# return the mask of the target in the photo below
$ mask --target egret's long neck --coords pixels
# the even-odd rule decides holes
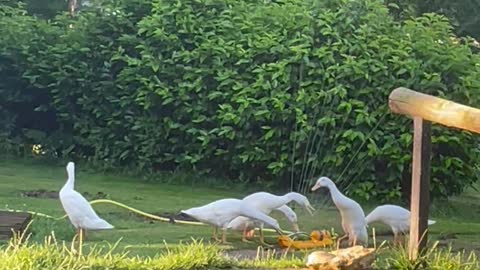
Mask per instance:
[[[242,216],[243,216],[254,219],[269,225],[270,226],[276,229],[279,229],[277,221],[271,217],[261,212],[256,210],[252,211],[252,209],[249,210],[251,211],[243,211]]]
[[[74,189],[75,174],[73,170],[67,170],[67,174],[68,176],[67,181],[64,187],[68,189]]]
[[[333,201],[337,207],[341,207],[345,204],[344,203],[349,199],[339,191],[335,184],[331,184],[327,186],[330,191],[331,195]]]
[[[299,195],[298,193],[294,192],[290,192],[282,196],[280,196],[281,198],[281,202],[284,204],[286,204],[292,201],[294,201],[299,204],[301,204],[300,200],[298,195]]]
[[[277,210],[283,213],[287,219],[291,222],[297,222],[296,214],[291,208],[286,205],[284,205],[276,209]]]

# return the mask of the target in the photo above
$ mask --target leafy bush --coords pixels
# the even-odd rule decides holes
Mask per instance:
[[[417,7],[418,0],[385,0],[384,2],[385,6],[389,9],[389,13],[397,20],[404,20],[409,19],[418,15],[417,12],[418,8]]]
[[[257,180],[286,185],[289,179],[305,180],[320,174],[327,174],[350,193],[366,199],[375,198],[393,199],[408,191],[412,141],[411,120],[388,113],[387,96],[393,88],[403,86],[479,107],[479,57],[471,52],[469,45],[454,39],[450,24],[441,16],[427,15],[401,23],[394,21],[381,1],[327,1],[321,4],[297,0],[269,1],[205,0],[157,0],[151,5],[144,0],[107,2],[103,7],[83,10],[74,20],[61,15],[49,27],[53,37],[29,46],[19,60],[23,77],[14,76],[22,96],[30,96],[29,87],[34,87],[36,94],[46,95],[48,100],[27,111],[36,115],[42,111],[54,116],[51,121],[36,121],[47,134],[40,139],[46,140],[55,153],[66,155],[78,154],[116,166],[138,166],[145,169],[193,169],[242,180]],[[434,196],[446,196],[458,193],[478,179],[478,140],[472,134],[435,126],[433,133],[433,172],[432,189]],[[306,191],[308,183],[296,180],[295,188]],[[20,133],[22,125],[17,121],[13,127]],[[13,48],[5,53],[10,56],[16,52]],[[25,114],[6,110],[18,117]],[[38,137],[26,142],[38,143]],[[55,128],[44,126],[55,122]]]
[[[418,1],[417,6],[418,12],[419,14],[431,12],[435,12],[447,16],[455,27],[455,32],[464,36],[468,35],[478,39],[480,38],[480,30],[478,26],[480,23],[480,19],[478,15],[480,11],[480,1],[476,0],[446,1],[448,0],[429,0],[425,1]]]
[[[384,0],[385,4],[389,9],[391,14],[397,19],[402,20],[428,13],[434,12],[446,16],[450,21],[454,27],[454,32],[461,36],[470,36],[479,39],[480,37],[480,31],[478,26],[480,23],[480,18],[478,14],[480,11],[480,0],[462,0],[458,1],[440,0]]]
[[[33,136],[40,134],[47,130],[54,130],[58,128],[53,123],[48,121],[55,116],[49,113],[42,113],[35,109],[49,103],[49,93],[36,87],[36,77],[31,77],[28,81],[21,77],[27,71],[29,59],[33,59],[35,55],[46,49],[48,45],[55,43],[52,39],[54,36],[51,32],[53,29],[45,22],[36,19],[30,16],[22,9],[23,5],[15,7],[0,5],[0,79],[0,132],[0,139],[7,142],[2,143],[2,147],[9,143],[14,149],[13,144],[17,144],[21,141],[15,139],[22,133],[28,136]]]

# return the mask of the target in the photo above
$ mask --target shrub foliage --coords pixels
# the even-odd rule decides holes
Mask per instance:
[[[177,0],[135,1],[117,0],[80,12],[74,19],[62,14],[48,23],[25,14],[22,9],[0,6],[0,75],[7,80],[0,82],[0,108],[3,137],[25,144],[41,143],[57,155],[78,155],[115,166],[135,166],[150,170],[181,168],[198,170],[236,179],[287,184],[294,178],[296,188],[303,189],[298,180],[328,174],[352,194],[365,198],[398,198],[408,187],[412,141],[411,119],[389,113],[387,98],[392,88],[404,86],[473,106],[480,106],[479,58],[467,43],[454,38],[450,24],[444,17],[429,14],[400,23],[394,20],[380,1],[327,1],[321,3],[299,0],[266,1],[232,0]],[[455,194],[478,179],[478,138],[469,133],[435,126],[433,132],[433,191],[435,196]]]

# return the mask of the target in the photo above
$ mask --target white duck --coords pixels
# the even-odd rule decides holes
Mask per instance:
[[[228,224],[234,219],[240,216],[248,217],[249,218],[260,221],[268,225],[274,229],[281,235],[282,231],[277,221],[269,216],[258,210],[249,204],[242,200],[229,198],[230,199],[222,199],[215,201],[203,206],[191,208],[186,210],[182,210],[181,212],[190,216],[204,223],[214,225],[214,230],[212,238],[218,242],[217,233],[218,228],[222,228],[222,236],[221,243],[227,243],[226,238],[226,232]]]
[[[314,191],[322,187],[327,187],[329,190],[333,201],[340,213],[342,220],[342,225],[345,235],[341,237],[337,240],[337,249],[338,249],[341,241],[348,237],[349,241],[349,245],[356,245],[358,241],[362,242],[363,244],[367,244],[368,238],[364,211],[358,203],[342,194],[338,189],[332,180],[327,177],[320,177],[312,188],[311,190]]]
[[[59,192],[59,197],[62,205],[70,221],[77,230],[81,241],[86,230],[96,230],[111,229],[115,227],[113,226],[98,216],[89,203],[81,194],[74,190],[75,172],[75,167],[73,162],[69,162],[66,167],[68,178],[66,183]]]
[[[227,229],[231,229],[235,230],[242,231],[242,242],[248,242],[247,237],[250,238],[254,237],[255,228],[261,226],[261,222],[257,222],[245,217],[237,217],[228,224]],[[299,231],[297,215],[291,208],[285,205],[274,210],[284,213],[283,214],[288,220],[291,224],[295,232]]]
[[[293,201],[302,206],[313,216],[314,209],[305,196],[296,192],[290,192],[282,196],[276,195],[266,192],[257,192],[244,197],[242,200],[248,203],[257,209],[268,215],[274,210],[280,208]],[[263,224],[258,222],[254,223],[247,218],[242,217],[238,217],[231,222],[226,228],[240,228],[243,230],[242,241],[246,241],[246,235],[253,236],[254,230],[255,227],[259,227],[260,235],[260,242],[264,244]],[[297,223],[291,225],[298,231],[298,225]],[[281,211],[287,211],[289,210],[283,207]]]
[[[386,204],[377,207],[366,216],[368,217],[365,218],[367,225],[375,222],[379,222],[384,224],[390,227],[394,235],[394,243],[400,243],[399,234],[402,233],[408,233],[410,229],[410,211],[406,209],[396,205]],[[433,220],[428,220],[428,225],[432,225],[437,222]]]

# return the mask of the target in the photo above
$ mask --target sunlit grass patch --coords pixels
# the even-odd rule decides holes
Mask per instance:
[[[4,247],[0,249],[0,269],[20,269],[24,270],[47,269],[158,269],[162,270],[179,269],[197,269],[222,268],[227,265],[227,259],[221,254],[221,249],[214,245],[204,244],[202,241],[194,240],[187,244],[182,244],[171,248],[167,246],[166,251],[153,257],[134,257],[128,256],[128,252],[114,252],[119,242],[106,248],[91,247],[80,256],[79,248],[74,244],[59,243],[53,234],[45,238],[44,243],[34,242],[29,239],[22,236],[14,238]]]
[[[292,253],[280,253],[274,250],[270,249],[265,250],[261,247],[257,247],[257,252],[255,258],[248,260],[231,260],[230,264],[240,268],[257,269],[275,269],[288,268],[305,267],[305,259],[309,252],[307,251]]]
[[[83,247],[83,253],[79,253],[79,248],[76,242],[57,241],[54,232],[45,238],[43,242],[33,241],[24,235],[17,236],[0,249],[0,269],[19,269],[26,270],[49,269],[156,269],[164,270],[179,269],[187,270],[192,269],[267,269],[300,268],[305,267],[305,259],[311,251],[279,253],[270,249],[265,250],[259,247],[253,259],[237,259],[225,256],[225,250],[214,244],[206,244],[201,240],[192,239],[187,242],[180,242],[177,246],[164,243],[165,247],[159,250],[155,256],[131,256],[127,250],[117,251],[120,240],[115,243],[100,247],[95,245]],[[393,248],[379,247],[374,269],[385,270],[472,270],[480,269],[480,263],[475,253],[454,252],[450,249],[442,249],[435,244],[430,248],[415,262],[409,261],[407,248]]]
[[[165,249],[156,256],[150,257],[129,256],[128,251],[116,252],[119,241],[115,244],[100,248],[95,246],[90,246],[80,255],[78,245],[73,241],[69,244],[57,241],[53,233],[42,242],[31,241],[28,237],[20,236],[13,239],[4,247],[0,249],[0,269],[20,269],[25,270],[48,269],[158,269],[162,270],[181,269],[185,270],[192,269],[216,269],[235,268],[258,269],[266,268],[271,269],[298,267],[304,266],[304,257],[307,253],[301,255],[295,254],[286,254],[278,256],[274,251],[265,251],[260,247],[254,260],[239,260],[226,257],[223,250],[217,245],[206,244],[199,240],[192,239],[189,243],[184,243],[171,247],[165,243]]]

